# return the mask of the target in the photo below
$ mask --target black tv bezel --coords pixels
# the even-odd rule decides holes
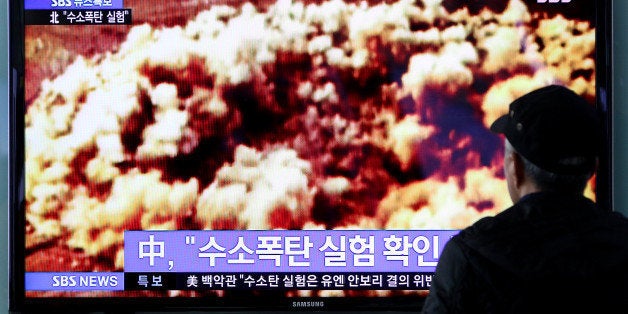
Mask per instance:
[[[373,297],[346,297],[314,298],[300,297],[296,298],[282,297],[274,299],[264,298],[234,297],[222,298],[139,298],[117,297],[77,298],[25,298],[24,280],[25,266],[25,235],[23,231],[25,226],[24,165],[24,109],[25,68],[24,41],[25,31],[23,1],[8,1],[9,50],[9,100],[9,206],[8,210],[9,248],[9,312],[14,313],[64,313],[77,312],[82,313],[99,312],[112,313],[206,311],[245,312],[249,313],[275,311],[360,312],[418,312],[425,299],[417,296]],[[613,166],[612,83],[612,45],[613,41],[612,26],[612,0],[596,0],[596,106],[603,123],[603,149],[600,156],[599,171],[596,177],[596,200],[605,210],[612,210],[613,198],[612,170]],[[306,301],[325,302],[323,307],[294,307],[292,303],[296,301]]]

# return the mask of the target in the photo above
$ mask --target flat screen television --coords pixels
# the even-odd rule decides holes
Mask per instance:
[[[481,218],[498,213],[511,204],[502,171],[503,140],[487,128],[516,97],[541,86],[561,83],[587,98],[604,119],[605,146],[598,171],[587,187],[586,195],[609,209],[612,202],[610,139],[611,133],[611,1],[542,0],[480,1],[399,1],[289,0],[265,1],[9,0],[10,50],[10,310],[15,311],[249,311],[419,311],[428,292],[441,249],[452,235]]]

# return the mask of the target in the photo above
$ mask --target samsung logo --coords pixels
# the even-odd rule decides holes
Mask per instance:
[[[321,308],[325,306],[324,301],[295,301],[293,302],[292,303],[292,307],[295,308]]]

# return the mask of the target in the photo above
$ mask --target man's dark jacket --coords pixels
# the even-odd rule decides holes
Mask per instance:
[[[548,192],[529,194],[514,205],[494,217],[483,218],[454,237],[447,243],[440,258],[430,292],[423,309],[425,313],[628,313],[628,220],[618,213],[598,209],[594,203],[583,196]]]

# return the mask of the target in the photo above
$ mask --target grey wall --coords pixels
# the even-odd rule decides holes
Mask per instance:
[[[0,4],[0,128],[0,167],[0,266],[0,312],[4,313],[8,307],[8,286],[7,281],[8,269],[7,265],[8,237],[7,219],[8,209],[8,163],[8,81],[8,45],[7,22],[8,24],[7,11],[8,1]]]
[[[626,15],[628,11],[628,1],[616,0],[614,4],[613,27],[615,39],[613,50],[614,58],[614,115],[615,171],[613,176],[615,191],[614,205],[616,209],[628,216],[628,180],[627,176],[628,170],[628,107],[625,103],[628,99],[628,19]],[[7,307],[7,248],[2,246],[7,245],[7,209],[8,199],[7,195],[8,171],[7,167],[8,153],[8,140],[7,136],[8,118],[8,106],[7,31],[7,5],[9,0],[3,4],[0,4],[0,125],[3,129],[0,133],[0,204],[4,204],[0,208],[0,284],[0,306],[0,312],[4,312]]]
[[[614,95],[613,99],[614,113],[614,147],[615,151],[614,158],[614,171],[613,175],[614,185],[614,208],[628,217],[628,104],[628,19],[626,15],[628,12],[628,1],[620,0],[613,0],[614,9],[613,22],[614,41],[613,54],[614,61],[613,68],[614,84],[613,89]]]

